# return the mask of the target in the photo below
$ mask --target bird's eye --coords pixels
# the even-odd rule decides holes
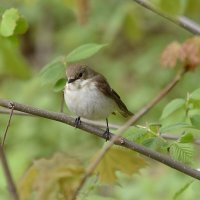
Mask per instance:
[[[79,76],[79,78],[81,78],[83,74],[84,73],[80,73]]]

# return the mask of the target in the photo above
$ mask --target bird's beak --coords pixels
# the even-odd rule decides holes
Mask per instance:
[[[68,83],[71,83],[75,81],[77,79],[73,78],[69,78],[71,79],[68,79]]]

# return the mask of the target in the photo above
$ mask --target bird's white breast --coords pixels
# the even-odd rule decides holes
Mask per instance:
[[[89,119],[101,119],[105,118],[116,109],[116,103],[110,98],[106,96],[100,91],[98,89],[94,83],[90,79],[88,80],[84,80],[82,81],[78,80],[65,86],[64,95],[65,101],[70,111],[74,113],[78,116],[83,117]]]

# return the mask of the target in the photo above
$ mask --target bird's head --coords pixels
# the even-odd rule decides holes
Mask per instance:
[[[78,80],[81,81],[89,79],[93,77],[96,73],[86,65],[84,64],[73,64],[68,67],[66,72],[68,83],[72,83]]]

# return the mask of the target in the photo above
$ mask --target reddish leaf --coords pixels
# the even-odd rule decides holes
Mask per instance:
[[[170,43],[164,50],[161,55],[161,57],[160,61],[162,66],[172,68],[176,66],[178,60],[181,61],[185,60],[184,59],[184,55],[185,56],[183,51],[181,47],[181,44],[175,41],[171,43]]]
[[[200,63],[200,37],[196,36],[186,40],[183,44],[182,47],[183,52],[184,50],[185,58],[184,56],[185,63],[187,67],[188,70],[193,69],[197,67]]]

